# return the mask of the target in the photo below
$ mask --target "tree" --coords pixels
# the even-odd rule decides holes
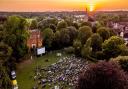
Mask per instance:
[[[62,48],[62,45],[60,44],[61,40],[61,36],[60,31],[56,31],[54,34],[53,43],[52,41],[53,49],[57,49]]]
[[[27,28],[28,28],[28,24],[26,20],[27,19],[21,18],[23,17],[13,16],[9,16],[7,19],[7,21],[5,25],[5,35],[4,42],[7,44],[11,47],[12,47],[13,51],[13,58],[14,56],[17,60],[18,59],[22,57],[24,57],[24,56],[28,51],[27,45],[26,41],[27,43],[27,37],[28,39],[29,35]]]
[[[57,25],[58,21],[58,19],[53,17],[49,18],[47,18],[47,22],[50,24],[52,24]]]
[[[66,17],[64,19],[68,26],[72,26],[73,24],[73,18],[68,16],[64,16]]]
[[[60,36],[61,41],[61,45],[63,45],[63,47],[71,45],[70,44],[71,40],[70,39],[69,30],[65,28],[65,29],[60,30],[60,34],[61,38]]]
[[[70,44],[73,45],[73,40],[77,38],[78,32],[75,27],[71,26],[69,27],[67,27],[67,29],[69,32],[70,40]]]
[[[109,29],[110,37],[112,36],[116,36],[117,35],[115,31],[114,30],[109,28],[108,31]]]
[[[81,51],[81,53],[82,57],[86,58],[90,58],[88,57],[90,56],[92,51],[91,44],[91,39],[89,38],[84,46]]]
[[[93,33],[96,33],[97,32],[97,28],[98,29],[102,26],[98,20],[93,26],[92,29]]]
[[[30,29],[37,29],[38,28],[38,24],[36,19],[33,19],[31,22]]]
[[[103,41],[99,34],[96,33],[92,35],[91,38],[91,45],[93,53],[94,52],[103,50],[102,49],[102,43]]]
[[[4,27],[1,23],[0,28],[0,42],[3,40],[4,36]]]
[[[75,41],[74,39],[73,46],[75,50],[75,55],[80,56],[81,55],[81,51],[82,45],[80,40],[76,39]]]
[[[52,30],[51,25],[55,27],[57,26],[58,20],[55,18],[45,18],[38,23],[38,28],[42,30],[40,31],[42,31],[47,28],[51,28]],[[53,30],[54,30],[54,29],[53,28]]]
[[[117,63],[112,62],[108,62],[102,61],[103,62],[99,62],[95,64],[90,64],[80,76],[78,82],[78,87],[75,89],[127,89],[128,87],[128,78],[124,71],[122,71],[119,66],[120,65],[115,64]]]
[[[38,23],[38,28],[43,32],[44,29],[49,28],[49,23],[47,19],[44,19]]]
[[[44,44],[49,51],[49,48],[53,47],[52,46],[53,39],[54,35],[53,30],[49,28],[46,28],[42,33],[43,41],[44,39]]]
[[[91,22],[82,22],[81,25],[81,27],[86,26],[92,27],[92,26]]]
[[[110,17],[112,17],[106,14],[101,14],[96,17],[98,21],[103,25],[101,26],[106,26],[108,21],[110,21]]]
[[[91,38],[89,38],[86,42],[86,44],[82,47],[81,51],[81,55],[82,57],[95,62],[97,61],[95,59],[91,57],[92,50],[91,43]]]
[[[0,88],[3,89],[10,89],[12,86],[11,81],[9,77],[8,72],[5,66],[2,66],[0,63]]]
[[[6,64],[10,58],[12,54],[12,50],[11,47],[10,47],[6,44],[2,42],[0,42],[0,88],[3,89],[10,89],[11,85],[11,82],[8,74],[10,71],[9,67],[7,66],[6,65]]]
[[[103,41],[104,41],[110,37],[110,33],[108,29],[109,28],[104,27],[100,27],[97,31],[98,34],[102,37]]]
[[[59,22],[58,21],[57,28],[59,30],[60,30],[67,27],[68,26],[66,22],[63,20]]]
[[[79,24],[76,22],[74,22],[72,26],[76,28],[78,31],[79,27]]]
[[[78,38],[81,42],[83,46],[84,45],[89,37],[92,35],[92,29],[91,28],[87,26],[82,26],[84,27],[80,27],[78,33]]]
[[[111,21],[116,22],[120,21],[120,19],[119,15],[115,15],[111,17]]]
[[[108,59],[112,57],[116,57],[121,54],[121,53],[123,49],[122,50],[122,45],[124,45],[124,40],[121,38],[117,36],[113,36],[109,38],[109,39],[104,42],[102,46],[103,46],[103,51],[106,56],[106,59]]]
[[[2,42],[0,42],[0,62],[3,63],[7,61],[12,54],[13,51],[11,47],[10,47],[6,44]]]
[[[52,24],[51,23],[49,27],[53,30],[54,34],[56,31],[56,25]]]

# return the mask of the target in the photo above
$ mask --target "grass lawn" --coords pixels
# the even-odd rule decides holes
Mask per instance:
[[[20,89],[32,89],[32,88],[34,85],[34,80],[30,77],[32,76],[34,72],[33,72],[37,65],[42,66],[44,66],[45,67],[57,62],[59,59],[60,58],[56,56],[56,53],[58,52],[53,52],[55,53],[50,53],[45,55],[41,57],[35,58],[32,60],[27,60],[27,61],[22,63],[18,65],[17,74],[17,80],[19,88]],[[70,55],[64,54],[61,56],[68,56]],[[45,62],[46,59],[50,60],[48,61],[50,62]]]

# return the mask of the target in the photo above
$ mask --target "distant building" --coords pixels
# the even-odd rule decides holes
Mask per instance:
[[[75,19],[74,20],[75,22],[84,21],[88,21],[88,17],[85,13],[85,15],[81,14],[83,15],[74,15]]]
[[[124,40],[126,45],[127,43],[128,45],[128,19],[127,18],[125,19],[121,19],[121,20],[117,22],[113,22],[113,21],[108,22],[108,27],[112,28],[117,35],[122,37]]]
[[[126,31],[123,37],[125,41],[126,44],[128,44],[128,31],[126,34]]]
[[[35,30],[29,30],[30,36],[27,41],[27,45],[29,48],[38,47],[36,48],[41,47],[42,47],[42,43],[41,32],[37,29],[33,29]]]

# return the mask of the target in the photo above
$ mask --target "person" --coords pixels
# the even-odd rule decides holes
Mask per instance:
[[[31,60],[33,60],[33,57],[31,55]]]

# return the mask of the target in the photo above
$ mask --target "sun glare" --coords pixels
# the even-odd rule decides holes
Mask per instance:
[[[88,8],[90,12],[94,11],[95,9],[95,5],[93,4],[88,4]]]
[[[91,12],[94,11],[94,5],[90,5],[89,8],[90,13]]]

